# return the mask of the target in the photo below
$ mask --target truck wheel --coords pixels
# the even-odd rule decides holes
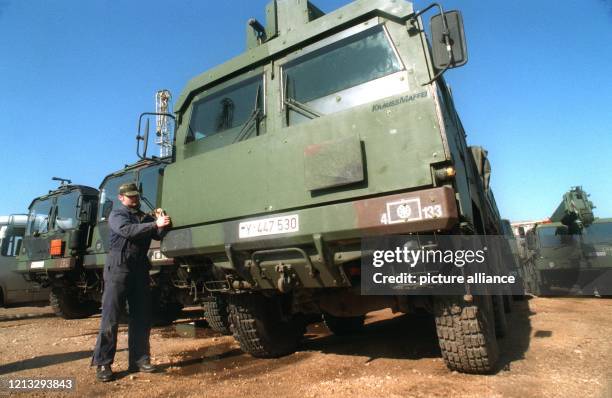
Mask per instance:
[[[2,288],[0,288],[0,307],[4,307],[4,294]]]
[[[507,332],[507,322],[506,315],[504,297],[500,293],[491,297],[493,305],[493,309],[495,326],[495,331],[496,337],[501,338],[505,336]]]
[[[484,374],[494,371],[499,354],[495,332],[492,306],[490,296],[474,296],[474,302],[466,303],[461,297],[447,296],[440,296],[435,299],[434,312],[439,343],[444,360],[449,369],[467,373]]]
[[[216,295],[205,298],[202,304],[204,315],[211,329],[222,334],[227,335],[231,335],[227,301],[225,297]]]
[[[280,297],[267,298],[259,294],[244,294],[236,294],[229,296],[229,317],[234,338],[239,342],[242,350],[257,358],[273,358],[294,353],[305,331],[305,321],[297,317],[286,318],[283,314]]]
[[[323,313],[323,318],[324,322],[327,327],[333,334],[341,336],[346,335],[354,334],[359,332],[363,330],[364,326],[365,315],[352,317],[339,317],[332,315],[328,313]]]
[[[57,288],[53,288],[50,293],[49,300],[54,313],[58,316],[65,319],[81,319],[86,318],[98,312],[100,307],[99,303],[92,300],[80,300],[76,292],[72,292],[68,289]]]

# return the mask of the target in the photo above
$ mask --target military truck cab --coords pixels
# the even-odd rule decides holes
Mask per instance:
[[[179,261],[209,291],[230,301],[228,318],[243,350],[260,357],[274,357],[292,352],[300,341],[308,313],[322,313],[330,329],[339,335],[360,329],[367,311],[389,307],[409,311],[417,306],[432,310],[440,320],[438,332],[445,361],[451,369],[469,372],[489,372],[495,367],[497,352],[491,295],[472,299],[395,296],[369,297],[359,295],[359,272],[362,237],[379,234],[503,234],[498,211],[489,186],[490,167],[485,149],[467,146],[465,133],[442,75],[449,68],[463,65],[467,59],[461,16],[456,11],[432,16],[430,45],[419,14],[413,10],[411,2],[391,0],[355,1],[327,15],[309,2],[275,0],[266,8],[267,26],[252,20],[247,25],[247,52],[190,80],[175,106],[177,125],[173,162],[165,168],[161,204],[173,218],[173,228],[162,241],[162,253]],[[467,324],[471,315],[478,318],[479,347],[469,346],[467,334],[449,342],[448,323]]]
[[[162,161],[139,161],[105,177],[99,187],[100,196],[99,200],[96,223],[94,230],[91,246],[85,259],[85,268],[102,268],[105,261],[105,256],[109,248],[108,235],[109,231],[108,224],[108,218],[112,209],[121,206],[118,196],[119,187],[123,184],[133,182],[137,184],[141,193],[141,210],[149,213],[157,208],[161,177],[166,164]],[[159,249],[159,242],[153,240],[149,257],[154,265],[169,265],[173,264],[172,260],[158,255]]]
[[[18,269],[32,280],[51,288],[50,299],[51,304],[57,314],[66,318],[79,318],[88,316],[96,312],[99,307],[87,294],[83,294],[81,287],[100,283],[95,276],[84,271],[82,260],[91,241],[96,217],[98,198],[98,190],[87,186],[62,183],[60,187],[46,195],[34,199],[29,207],[26,230],[20,254],[18,258]]]
[[[538,224],[526,234],[527,256],[527,263],[532,264],[538,273],[539,287],[539,293],[545,295],[553,294],[555,288],[561,288],[565,291],[577,287],[579,283],[580,269],[586,265],[586,260],[584,256],[580,234],[571,234],[569,228],[559,222],[549,223]]]

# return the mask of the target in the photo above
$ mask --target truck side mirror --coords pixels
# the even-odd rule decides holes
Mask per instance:
[[[102,219],[107,219],[109,216],[112,210],[113,206],[113,202],[110,200],[105,200],[105,201],[102,208]]]
[[[140,115],[138,123],[138,132],[136,137],[137,143],[137,150],[136,148],[137,156],[141,159],[154,159],[158,157],[154,156],[148,157],[147,152],[149,140],[150,117],[158,117],[169,118],[173,121],[171,133],[169,134],[173,134],[176,127],[176,119],[174,115],[168,113],[152,112],[145,112]],[[143,118],[145,118],[144,123],[144,129],[143,126]],[[142,142],[142,149],[141,146],[141,140]],[[158,138],[159,136],[159,130],[158,132]]]
[[[149,137],[149,118],[146,118],[145,123],[144,132],[141,136],[141,128],[142,114],[140,120],[139,118],[138,133],[136,138],[137,140],[137,156],[142,159],[144,159],[147,157],[147,153]],[[140,152],[140,143],[141,139],[143,141],[143,145],[142,154]]]
[[[434,67],[440,70],[458,67],[467,63],[468,56],[462,17],[460,11],[448,11],[434,16],[430,20],[432,44],[432,55]]]

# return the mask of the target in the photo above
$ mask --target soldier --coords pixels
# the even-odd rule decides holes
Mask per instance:
[[[92,360],[92,365],[97,365],[96,377],[100,381],[106,382],[114,379],[111,367],[116,351],[119,317],[125,308],[126,300],[129,306],[128,343],[129,351],[129,371],[153,372],[157,369],[151,364],[149,342],[151,323],[151,298],[149,282],[150,265],[147,254],[152,239],[159,240],[164,229],[170,225],[170,218],[160,209],[155,210],[156,219],[140,211],[140,199],[138,189],[134,182],[120,185],[118,198],[122,205],[112,211],[109,216],[109,242],[110,246],[104,270],[104,292],[102,302],[102,315],[99,333]]]

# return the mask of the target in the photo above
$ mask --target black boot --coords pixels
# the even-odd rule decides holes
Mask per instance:
[[[96,376],[97,380],[103,382],[107,382],[113,380],[114,376],[111,367],[111,365],[104,365],[100,366],[97,366]]]
[[[157,367],[155,365],[151,364],[149,360],[146,361],[140,364],[130,364],[128,370],[130,372],[136,372],[153,373],[157,371]]]

